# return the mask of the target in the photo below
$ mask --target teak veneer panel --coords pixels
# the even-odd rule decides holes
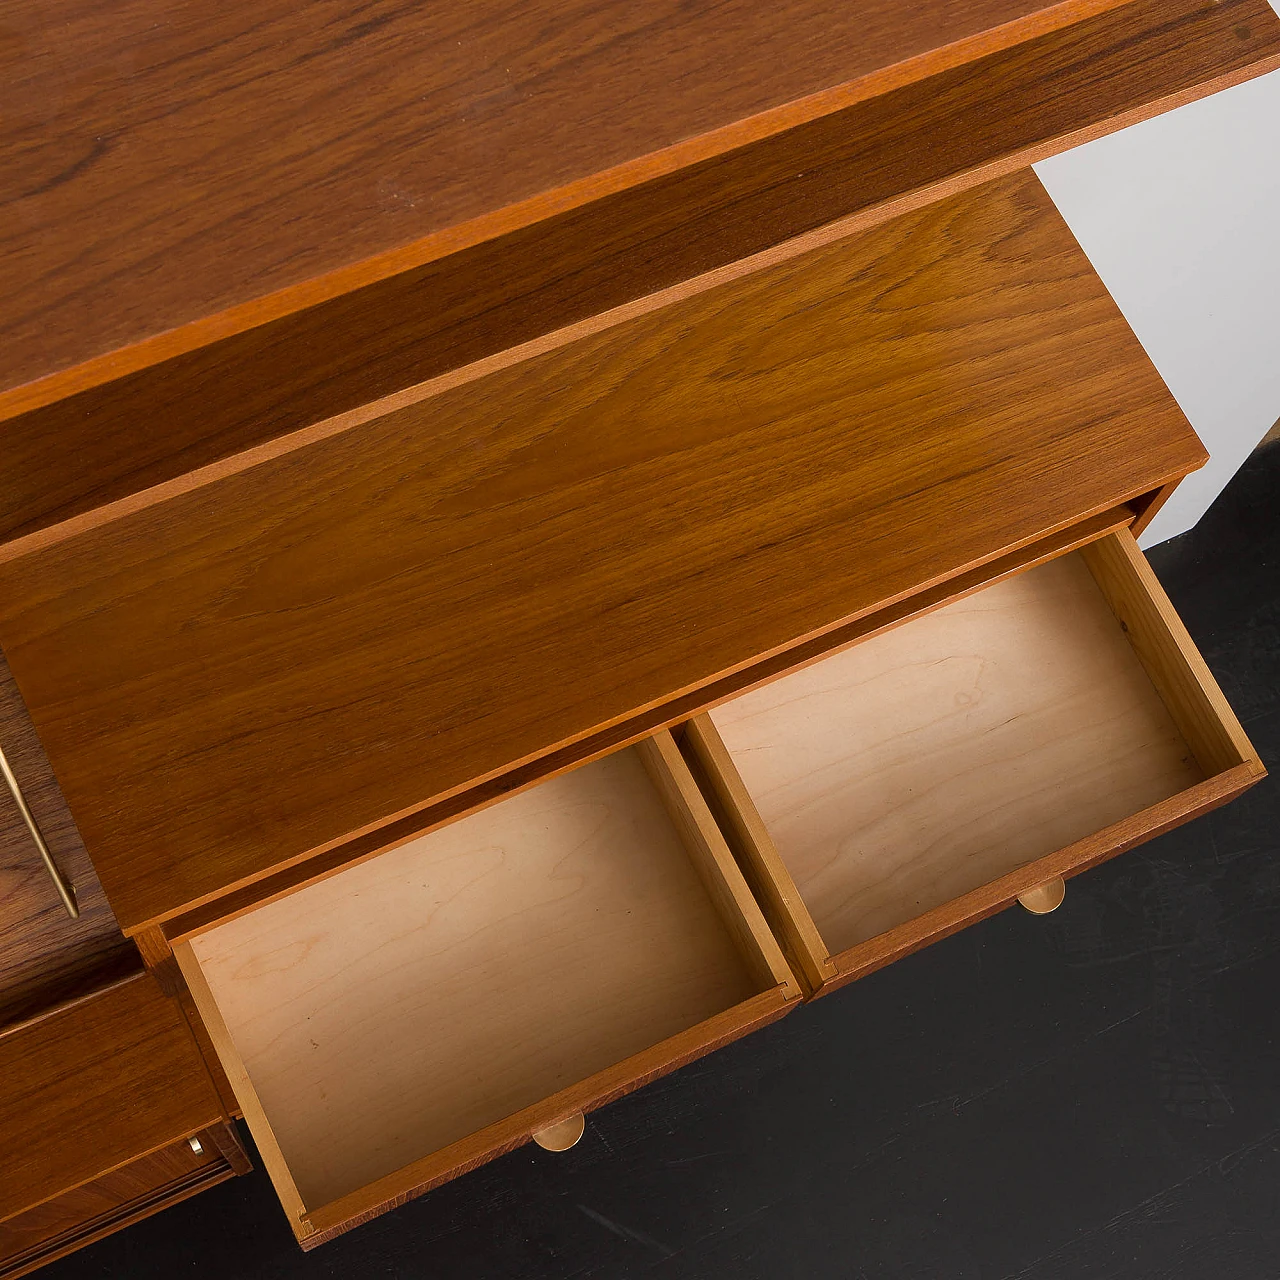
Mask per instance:
[[[150,975],[143,974],[56,1013],[0,1033],[0,1140],[4,1176],[0,1180],[0,1221],[188,1135],[223,1121],[220,1103],[176,1001],[165,998]]]
[[[840,952],[1202,781],[1203,774],[1077,552],[1007,580],[717,707],[709,714],[828,948]]]
[[[768,655],[709,684],[665,701],[650,709],[473,786],[390,823],[273,872],[134,935],[141,945],[147,937],[161,937],[166,947],[173,941],[189,937],[216,923],[275,900],[328,875],[523,790],[561,772],[639,741],[661,728],[678,726],[706,707],[947,602],[1130,525],[1135,515],[1129,504],[1122,504],[1024,546],[797,644]]]
[[[0,566],[0,639],[120,922],[128,931],[354,836],[737,672],[753,662],[1111,508],[1201,464],[1204,451],[1035,177],[1022,172],[669,307],[512,363],[479,367],[317,430],[311,442]]]
[[[198,1002],[216,1005],[210,1029],[229,1038],[242,1104],[292,1216],[335,1202],[610,1068],[793,981],[669,736],[663,734],[653,779],[635,748],[616,753],[194,938],[178,951]],[[664,800],[656,781],[664,775],[677,792]],[[688,815],[682,832],[671,813]]]
[[[0,653],[0,743],[60,871],[72,882],[80,915],[74,921],[67,914],[8,789],[0,785],[0,1028],[141,968],[136,948],[122,935],[91,864],[6,663]]]
[[[738,131],[702,146],[713,155],[780,125],[738,123],[850,82],[912,79],[1115,6],[1116,0],[974,0],[903,7],[888,0],[789,0],[769,6],[746,0],[697,7],[670,0],[541,0],[516,6],[485,0],[422,7],[372,0],[355,9],[244,0],[182,10],[151,0],[107,10],[83,0],[54,0],[25,14],[0,50],[6,95],[0,171],[10,175],[5,191],[0,385],[9,387],[291,286],[315,297],[343,291],[316,279],[529,201],[544,215],[558,204],[551,193],[728,126]],[[615,188],[650,177],[652,162],[615,181]]]
[[[595,189],[585,203],[544,207],[537,220],[264,323],[174,355],[139,348],[115,355],[93,378],[111,380],[73,395],[54,380],[0,397],[0,418],[47,401],[7,423],[0,463],[0,542],[122,499],[194,469],[658,290],[702,287],[698,278],[731,264],[745,272],[761,257],[799,252],[800,242],[836,234],[992,177],[1263,70],[1280,61],[1280,22],[1264,0],[1138,0],[964,62],[837,96],[823,107],[807,99],[799,123],[615,190]],[[155,305],[151,274],[138,283],[123,273],[109,283],[115,291],[145,287],[147,307]],[[216,257],[218,286],[250,252]],[[101,305],[91,310],[94,321],[116,313]],[[48,352],[47,317],[40,351]]]

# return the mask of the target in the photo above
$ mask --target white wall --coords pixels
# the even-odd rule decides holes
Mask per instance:
[[[1036,165],[1036,171],[1119,306],[1212,456],[1209,464],[1186,479],[1148,529],[1141,542],[1150,546],[1192,527],[1280,415],[1280,72],[1273,73]]]

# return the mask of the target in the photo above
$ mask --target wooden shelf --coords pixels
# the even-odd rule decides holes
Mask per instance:
[[[793,0],[767,7],[744,0],[704,9],[662,0],[640,7],[603,0],[548,0],[517,7],[475,1],[425,9],[376,0],[353,13],[233,0],[215,10],[176,14],[155,0],[145,0],[117,18],[73,0],[47,28],[32,21],[12,54],[18,105],[0,135],[5,172],[21,171],[26,182],[10,196],[11,234],[22,236],[22,257],[9,258],[0,346],[0,387],[14,387],[254,302],[242,329],[590,200],[827,113],[845,97],[867,97],[1115,8],[1120,0],[973,0],[963,5]]]
[[[133,513],[0,561],[0,639],[120,923],[127,933],[407,815],[731,676],[750,683],[749,665],[1093,518],[1201,464],[1205,452],[1037,181],[1028,171],[973,190],[781,264],[546,350],[526,350],[335,421],[254,466],[195,475]]]
[[[58,33],[58,56],[23,62],[56,80],[76,49],[111,82],[115,42],[129,43],[130,97],[170,109],[120,123],[111,93],[65,110],[106,112],[101,128],[77,118],[77,134],[109,137],[62,182],[20,200],[13,226],[41,225],[43,236],[4,258],[10,274],[0,307],[0,418],[9,418],[0,470],[0,541],[30,533],[613,308],[754,257],[798,253],[810,239],[844,234],[1280,64],[1280,22],[1265,0],[1145,0],[1039,5],[1025,0],[908,7],[873,0],[842,6],[798,0],[700,16],[657,5],[643,30],[604,41],[571,60],[560,43],[610,20],[606,9],[589,4],[529,35],[534,6],[499,20],[456,6],[427,22],[419,10],[362,16],[363,29],[317,24],[311,12],[246,16],[236,4],[139,38],[125,23],[106,31],[92,9]],[[448,21],[466,27],[456,59],[437,56]],[[19,116],[0,153],[33,145]],[[69,145],[55,134],[45,162],[57,172]],[[36,78],[32,100],[58,100],[57,86]],[[513,82],[492,76],[514,49]],[[168,63],[160,55],[191,42],[199,49]],[[298,146],[298,104],[307,111],[306,147]],[[376,65],[376,93],[357,73]],[[343,60],[338,81],[325,70],[330,56]]]

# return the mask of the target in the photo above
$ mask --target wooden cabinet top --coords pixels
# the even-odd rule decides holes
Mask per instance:
[[[68,0],[25,12],[0,41],[0,383],[0,543],[27,536],[558,329],[852,220],[866,226],[1279,65],[1280,20],[1265,0],[1070,0],[1049,6],[1034,0],[680,5],[550,0],[524,5],[227,5],[174,10],[146,0],[111,11]]]

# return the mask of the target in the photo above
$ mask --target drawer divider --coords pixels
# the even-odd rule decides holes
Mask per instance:
[[[700,782],[739,859],[766,915],[811,993],[833,978],[837,970],[808,910],[710,716],[704,713],[693,718],[685,725],[682,743],[689,766]]]
[[[682,837],[691,860],[754,978],[763,987],[780,986],[786,999],[799,999],[804,993],[739,868],[716,821],[670,733],[665,730],[636,744],[636,751]]]

